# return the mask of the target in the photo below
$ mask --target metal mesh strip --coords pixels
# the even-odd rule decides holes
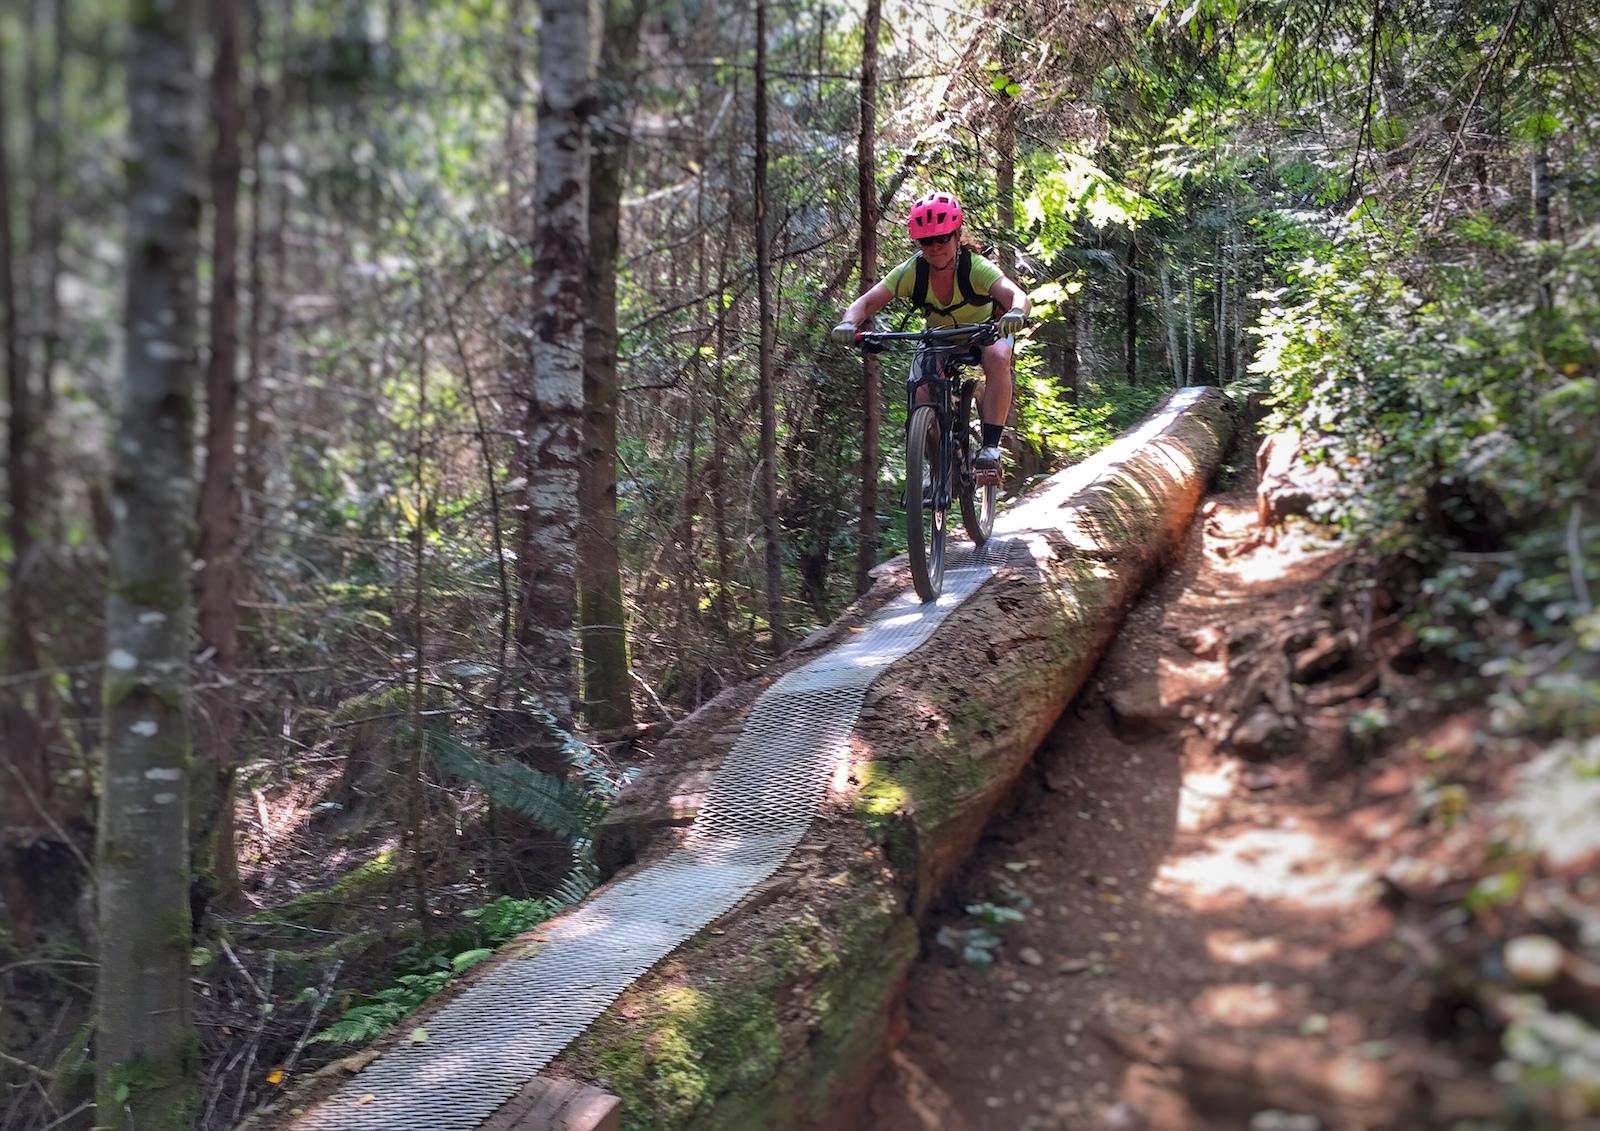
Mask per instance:
[[[390,1050],[292,1126],[303,1131],[468,1131],[497,1109],[600,1015],[627,986],[700,929],[724,914],[778,869],[799,842],[824,796],[834,763],[842,755],[869,686],[889,665],[925,642],[940,622],[990,576],[1009,549],[992,541],[979,553],[953,546],[941,599],[925,606],[910,592],[883,607],[847,642],[779,679],[758,698],[683,847],[639,873],[605,889],[549,929],[536,953],[502,962],[428,1021],[428,1042]]]

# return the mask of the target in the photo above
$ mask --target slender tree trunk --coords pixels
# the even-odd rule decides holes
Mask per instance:
[[[1239,246],[1235,241],[1233,255],[1234,299],[1232,303],[1233,316],[1231,349],[1233,379],[1236,383],[1243,380],[1244,372],[1244,351],[1243,346],[1245,321],[1244,294],[1248,289],[1240,276],[1242,271]]]
[[[1184,386],[1194,385],[1195,339],[1195,317],[1196,291],[1194,270],[1191,266],[1187,273],[1186,344]]]
[[[427,488],[428,355],[425,309],[418,341],[418,404],[414,463],[415,511],[412,524],[412,625],[415,662],[411,700],[411,747],[406,779],[405,857],[411,882],[414,912],[424,939],[431,935],[432,922],[427,900],[427,867],[425,837],[424,788],[426,660],[426,528],[430,501]]]
[[[781,655],[790,646],[783,605],[782,546],[778,494],[776,425],[775,318],[772,291],[771,239],[767,178],[768,168],[768,113],[766,27],[766,0],[755,0],[756,24],[754,174],[755,232],[760,330],[759,367],[761,494],[765,536],[767,605],[774,652]]]
[[[1127,261],[1125,314],[1126,328],[1126,379],[1129,385],[1137,384],[1137,324],[1139,307],[1137,277],[1137,244],[1135,235],[1130,231],[1128,244]]]
[[[1007,275],[1014,278],[1017,272],[1017,261],[1015,231],[1015,169],[1018,111],[1017,99],[1003,89],[995,94],[997,105],[997,123],[995,133],[996,191],[997,218],[1001,234],[999,265]],[[1002,30],[999,56],[1004,76],[1011,82],[1014,62],[1014,39]]]
[[[6,530],[11,545],[7,598],[11,633],[4,643],[3,672],[25,672],[39,667],[29,583],[34,525],[33,488],[29,470],[32,442],[32,404],[20,316],[19,257],[12,226],[13,182],[9,145],[10,112],[4,54],[0,49],[0,307],[8,407],[6,472],[8,512]],[[15,689],[0,690],[0,804],[0,891],[14,938],[25,948],[34,944],[35,919],[26,844],[38,823],[25,794],[39,792],[50,780],[37,720]]]
[[[129,68],[130,146],[139,159],[129,163],[124,395],[114,454],[114,514],[106,620],[102,791],[97,844],[101,950],[96,1041],[98,1124],[105,1127],[182,1128],[193,1106],[198,1080],[198,1039],[191,1021],[188,803],[189,739],[188,698],[192,579],[189,528],[194,510],[193,434],[196,363],[196,268],[200,178],[195,0],[134,7]]]
[[[1175,386],[1184,386],[1184,380],[1179,343],[1177,320],[1170,285],[1170,275],[1167,263],[1163,260],[1160,267],[1160,280],[1163,314],[1166,327],[1170,362]]]
[[[564,729],[574,726],[579,698],[573,651],[577,596],[578,485],[583,427],[585,267],[589,252],[588,215],[590,143],[587,119],[592,105],[591,21],[588,0],[541,0],[538,54],[540,89],[537,117],[537,159],[532,250],[533,340],[525,426],[525,557],[519,561],[520,594],[517,639],[520,658],[537,696]],[[546,768],[559,768],[558,745],[551,739],[541,756]]]
[[[1229,315],[1228,305],[1230,273],[1228,235],[1226,229],[1219,245],[1217,289],[1218,295],[1218,312],[1216,328],[1217,385],[1226,384],[1228,371],[1226,350]]]
[[[624,169],[628,155],[634,97],[635,68],[644,4],[638,0],[610,0],[605,9],[595,116],[588,216],[589,254],[586,273],[589,325],[584,338],[584,450],[580,469],[579,596],[583,665],[583,700],[590,727],[608,729],[632,723],[633,718],[619,547],[620,529],[617,512],[617,408],[619,399],[617,304],[617,268]]]
[[[881,34],[881,0],[868,0],[864,21],[859,102],[858,175],[860,281],[863,291],[878,279],[878,200],[876,150],[876,105],[879,38]],[[858,595],[871,587],[870,571],[877,564],[878,548],[877,512],[882,415],[881,368],[877,354],[863,354],[862,406],[863,428],[858,548],[855,588]]]
[[[40,364],[37,429],[44,435],[54,412],[54,370],[60,346],[59,282],[62,270],[63,221],[61,199],[65,163],[64,112],[64,86],[66,46],[66,0],[52,0],[49,4],[53,58],[34,148],[34,167],[38,172],[35,186],[33,246],[43,260],[36,318]],[[32,477],[35,499],[48,499],[54,478],[49,445],[45,442],[35,454]]]
[[[212,684],[201,700],[201,721],[197,728],[193,807],[194,869],[198,886],[230,906],[240,899],[237,859],[232,856],[232,818],[234,748],[241,728],[237,693],[239,617],[238,569],[240,508],[237,448],[238,420],[238,196],[241,162],[239,0],[211,0],[211,15],[216,54],[211,76],[216,138],[210,169],[214,215],[212,290],[210,312],[210,354],[205,376],[206,401],[205,474],[200,490],[196,613],[201,653],[212,655],[205,683]]]
[[[1546,142],[1541,139],[1535,143],[1531,161],[1531,176],[1535,239],[1546,242],[1552,238],[1550,207],[1551,196],[1548,169],[1548,151]]]
[[[716,307],[712,437],[712,466],[710,472],[713,509],[713,533],[716,561],[717,597],[714,603],[718,625],[724,634],[730,633],[733,610],[731,591],[733,580],[732,542],[727,503],[728,463],[728,385],[726,360],[728,345],[728,309],[719,294],[715,299]],[[726,203],[727,226],[722,244],[722,256],[718,278],[726,278],[727,260],[732,250],[734,235],[734,215],[730,198]]]
[[[15,241],[12,218],[16,183],[13,178],[9,142],[10,115],[8,77],[0,57],[0,300],[4,321],[0,325],[6,374],[9,415],[7,426],[8,535],[11,547],[9,602],[11,633],[7,645],[6,670],[12,672],[31,670],[40,665],[29,581],[35,530],[34,494],[31,470],[34,440],[34,400],[29,380],[27,348],[21,314],[25,262]]]

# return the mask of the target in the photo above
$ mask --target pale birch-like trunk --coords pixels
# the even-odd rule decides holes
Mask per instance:
[[[1218,312],[1216,326],[1217,383],[1220,387],[1227,382],[1227,329],[1229,322],[1228,298],[1230,274],[1229,256],[1230,250],[1228,237],[1226,231],[1219,243],[1217,289]]]
[[[128,233],[123,404],[115,442],[103,701],[103,773],[97,849],[100,955],[97,1034],[97,1125],[153,1131],[183,1131],[195,1099],[199,1043],[191,1021],[188,803],[190,758],[188,706],[196,357],[196,264],[200,193],[195,0],[133,7],[129,76]]]
[[[583,426],[584,341],[586,314],[585,268],[589,252],[588,213],[590,146],[588,122],[593,82],[590,4],[585,0],[541,0],[538,57],[540,84],[536,138],[537,161],[532,248],[532,347],[525,422],[525,560],[518,562],[521,585],[517,638],[521,660],[535,694],[563,727],[572,727],[577,714],[578,688],[574,649],[577,602],[578,485]]]
[[[878,191],[876,183],[876,111],[878,42],[881,32],[881,0],[868,0],[862,31],[863,38],[859,100],[858,173],[860,280],[863,291],[878,279]],[[870,570],[878,563],[877,498],[882,413],[880,364],[877,354],[863,354],[862,402],[863,406],[863,439],[860,470],[861,481],[857,564],[855,586],[858,596],[871,588]]]
[[[1185,383],[1179,344],[1179,338],[1176,315],[1170,284],[1170,275],[1167,263],[1163,260],[1159,272],[1164,319],[1166,327],[1170,362],[1175,385],[1182,387]]]
[[[1195,315],[1196,289],[1194,272],[1192,266],[1187,273],[1186,345],[1184,386],[1194,384],[1195,340]]]
[[[767,181],[768,149],[768,98],[766,68],[766,0],[756,0],[755,120],[754,161],[755,232],[760,328],[759,369],[761,491],[764,531],[768,616],[774,652],[781,655],[790,645],[783,604],[782,544],[778,500],[776,428],[775,315],[772,293],[771,237]]]

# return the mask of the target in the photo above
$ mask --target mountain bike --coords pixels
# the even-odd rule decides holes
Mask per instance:
[[[946,516],[953,498],[959,502],[964,528],[975,545],[981,546],[992,532],[1000,480],[998,469],[980,472],[972,464],[981,445],[981,417],[972,411],[978,378],[963,375],[962,368],[981,364],[982,350],[1000,337],[995,322],[970,326],[928,329],[920,332],[863,332],[856,335],[857,344],[866,352],[882,352],[900,342],[915,346],[906,386],[907,428],[905,503],[909,562],[916,592],[923,602],[935,601],[942,590],[947,530]]]

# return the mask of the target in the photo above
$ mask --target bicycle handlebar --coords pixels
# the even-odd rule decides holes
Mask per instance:
[[[985,333],[994,333],[998,323],[992,320],[968,326],[933,328],[912,332],[898,332],[858,331],[855,337],[856,344],[864,350],[881,349],[893,342],[911,342],[919,344],[956,338],[969,338]]]

